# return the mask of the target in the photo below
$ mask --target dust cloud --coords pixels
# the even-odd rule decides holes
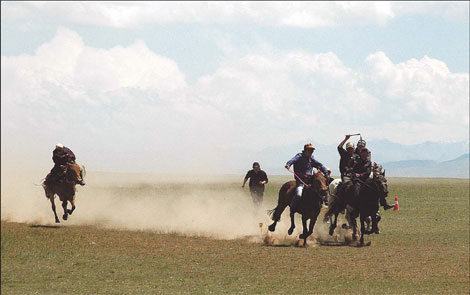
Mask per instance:
[[[55,201],[61,226],[78,225],[88,225],[114,229],[154,231],[160,233],[175,233],[193,236],[202,236],[220,239],[248,238],[253,242],[273,245],[298,243],[297,238],[303,229],[299,216],[296,221],[297,226],[293,235],[288,236],[287,231],[290,225],[287,208],[273,234],[266,229],[272,222],[266,212],[276,206],[265,201],[257,212],[254,208],[248,190],[240,188],[242,176],[194,176],[87,172],[85,187],[77,186],[76,201],[76,209],[66,222],[62,220],[63,209],[57,196]],[[55,225],[54,217],[49,200],[45,197],[41,181],[49,171],[17,171],[3,167],[2,172],[1,199],[1,220],[35,225]],[[321,241],[333,239],[328,234],[328,224],[322,224],[323,213],[319,215],[311,240]]]
[[[209,177],[189,177],[136,174],[88,172],[85,187],[77,186],[76,201],[76,209],[66,222],[62,220],[63,209],[57,196],[55,200],[58,214],[62,226],[73,225],[92,225],[108,228],[132,230],[149,230],[164,233],[178,233],[190,235],[206,236],[223,239],[229,239],[261,234],[260,222],[264,225],[269,221],[265,210],[254,211],[252,201],[247,191],[233,185],[229,190],[223,183],[214,188],[210,184],[220,181]],[[45,225],[55,224],[54,217],[49,200],[45,197],[43,189],[40,185],[42,179],[48,172],[33,172],[15,171],[6,168],[2,173],[1,200],[1,219],[5,221]],[[239,187],[242,180],[236,179]]]

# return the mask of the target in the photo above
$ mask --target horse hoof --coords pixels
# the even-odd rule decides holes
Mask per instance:
[[[274,232],[275,230],[275,226],[276,228],[275,224],[273,224],[269,226],[268,229],[269,231]]]
[[[60,220],[58,219],[55,220],[56,223],[60,223]]]
[[[288,235],[291,235],[293,232],[294,228],[290,228],[288,231]]]
[[[305,239],[305,234],[300,234],[299,237],[299,239]]]
[[[334,232],[334,228],[331,226],[329,231],[329,235],[332,236]]]
[[[63,220],[67,220],[68,216],[69,215],[65,214],[63,216]]]

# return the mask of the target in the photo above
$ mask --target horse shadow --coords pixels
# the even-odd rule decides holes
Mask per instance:
[[[50,228],[57,229],[62,227],[58,225],[47,225],[33,224],[35,225],[30,225],[31,228]]]

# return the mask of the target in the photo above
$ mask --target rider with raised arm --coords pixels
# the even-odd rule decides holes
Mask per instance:
[[[359,195],[361,182],[364,183],[369,177],[372,171],[372,163],[368,158],[370,154],[367,148],[362,148],[360,152],[360,157],[356,157],[352,158],[349,164],[350,168],[346,168],[349,170],[349,174],[345,178],[345,185],[347,182],[351,182],[351,180],[357,179],[360,181],[354,181],[354,187],[353,192],[356,197]],[[394,206],[388,204],[384,196],[381,196],[380,201],[380,205],[386,210],[393,208]]]
[[[348,166],[349,162],[353,156],[355,149],[354,150],[354,145],[351,141],[346,144],[346,149],[343,148],[343,147],[345,143],[351,136],[352,135],[346,135],[344,140],[338,145],[337,149],[340,156],[339,168],[341,175],[341,179],[344,184],[344,181],[343,176],[345,175],[346,171],[346,167]]]
[[[297,154],[290,160],[286,163],[285,168],[289,170],[290,166],[294,164],[294,169],[296,184],[296,192],[291,202],[290,207],[290,215],[292,219],[297,208],[299,202],[302,196],[302,193],[306,183],[308,183],[309,178],[313,176],[313,169],[314,167],[320,170],[327,177],[328,173],[326,167],[321,163],[314,159],[313,154],[315,149],[311,143],[305,144],[302,152]]]

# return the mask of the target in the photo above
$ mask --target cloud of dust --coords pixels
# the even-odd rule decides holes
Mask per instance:
[[[273,245],[280,244],[294,245],[303,228],[298,214],[296,220],[296,229],[291,237],[287,233],[290,223],[287,207],[273,234],[266,229],[272,222],[266,212],[266,204],[256,213],[247,189],[213,189],[210,184],[228,181],[224,178],[216,179],[209,177],[180,178],[173,176],[115,173],[107,173],[89,172],[86,178],[87,184],[83,187],[77,185],[76,202],[76,209],[66,222],[62,220],[63,211],[60,200],[56,197],[56,210],[62,226],[75,225],[89,225],[107,228],[130,230],[146,230],[164,233],[176,233],[194,236],[203,236],[220,239],[231,239],[247,237],[253,242]],[[56,225],[50,202],[45,196],[40,183],[48,172],[18,171],[3,167],[2,172],[1,201],[1,220],[36,225]],[[338,227],[332,238],[328,233],[329,225],[322,222],[323,214],[320,215],[315,225],[314,233],[308,240],[317,242],[328,241],[345,242],[345,231]],[[242,181],[234,178],[233,181]]]
[[[148,230],[166,233],[173,232],[190,235],[206,236],[223,239],[230,239],[261,234],[260,222],[265,227],[269,219],[264,208],[255,213],[251,199],[247,190],[225,190],[219,191],[210,189],[210,185],[200,185],[211,180],[185,179],[183,194],[181,188],[172,190],[172,185],[178,188],[178,183],[168,182],[169,178],[142,175],[138,176],[120,173],[113,174],[89,173],[86,178],[87,184],[83,187],[77,186],[76,201],[76,209],[66,222],[62,220],[63,209],[57,196],[55,201],[59,218],[62,226],[71,225],[94,225],[108,228],[132,230]],[[54,217],[49,200],[45,197],[43,189],[39,184],[46,173],[28,172],[18,172],[7,170],[2,172],[1,211],[2,220],[32,224],[49,225],[55,224]],[[195,190],[190,189],[192,185],[197,186]],[[160,185],[167,189],[158,190]]]

